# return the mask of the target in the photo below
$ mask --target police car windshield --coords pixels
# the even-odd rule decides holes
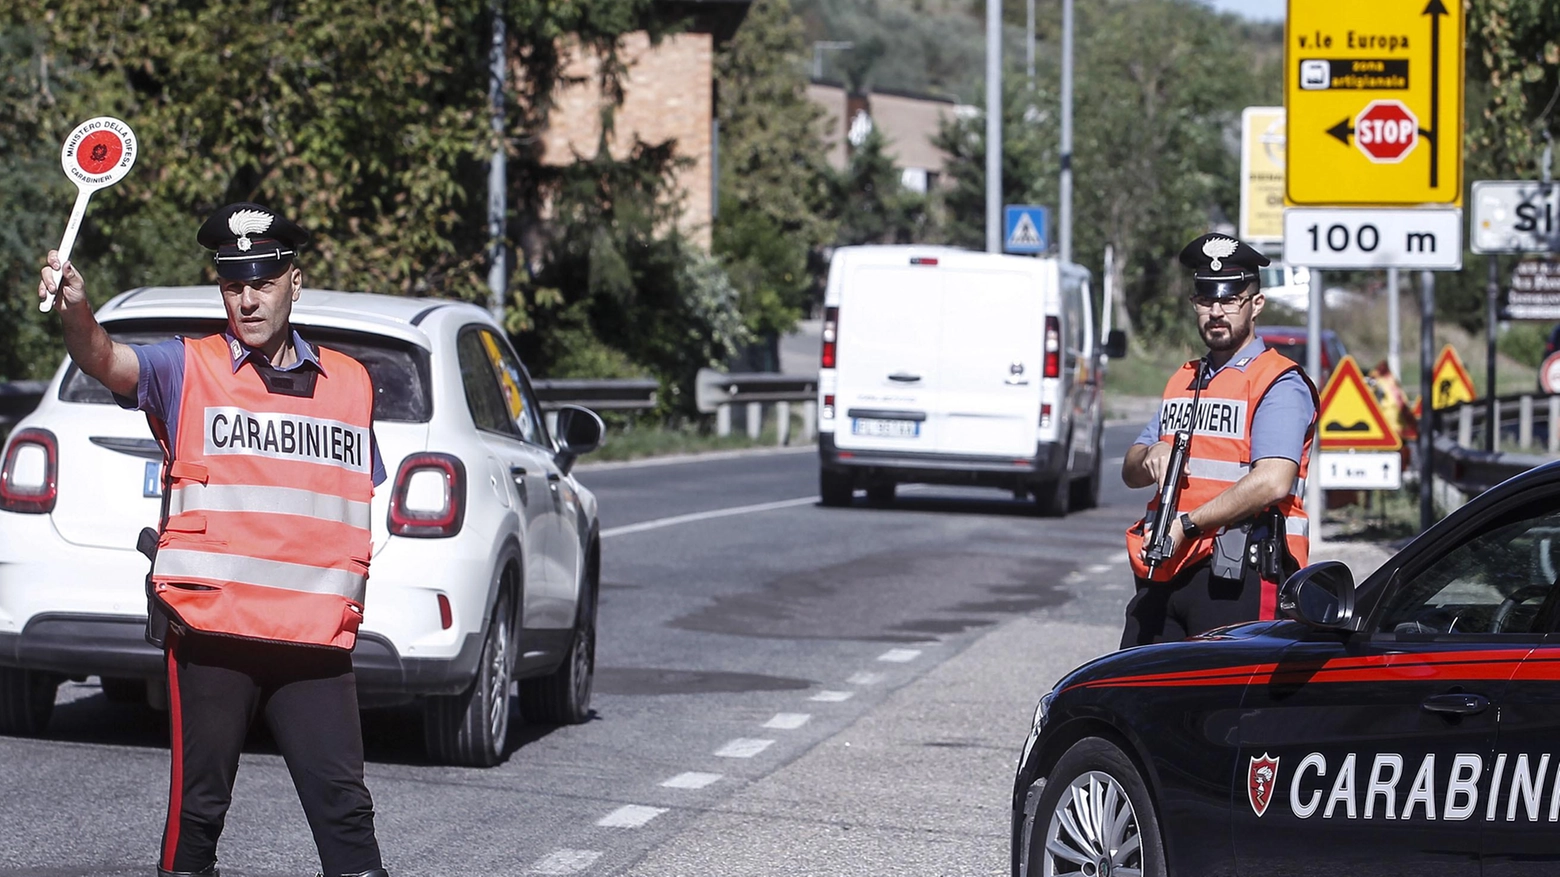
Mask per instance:
[[[359,360],[370,373],[376,392],[374,419],[381,422],[428,422],[431,416],[430,369],[427,353],[416,346],[398,340],[367,334],[299,327],[300,334],[311,342],[324,345]],[[115,340],[130,344],[153,344],[178,336],[196,338],[223,331],[223,321],[187,320],[123,322],[104,326]],[[112,396],[107,388],[72,364],[61,386],[61,401],[95,404],[113,404]]]

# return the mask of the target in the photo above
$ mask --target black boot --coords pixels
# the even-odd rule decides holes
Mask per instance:
[[[192,872],[182,872],[165,870],[159,867],[157,870],[158,877],[220,877],[220,873],[215,862],[198,871]]]

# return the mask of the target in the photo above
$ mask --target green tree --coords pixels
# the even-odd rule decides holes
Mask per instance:
[[[1277,98],[1279,67],[1263,55],[1263,44],[1243,41],[1233,19],[1188,0],[1141,0],[1081,5],[1078,10],[1073,157],[1074,187],[1073,259],[1081,264],[1099,266],[1105,245],[1114,246],[1118,290],[1123,290],[1129,316],[1147,334],[1187,335],[1191,331],[1182,306],[1185,274],[1174,267],[1175,256],[1185,242],[1220,220],[1230,221],[1238,207],[1238,158],[1232,146],[1242,107]],[[1054,66],[1036,75],[1043,85],[1030,92],[1015,75],[1004,96],[1003,199],[1056,204],[1059,107]],[[938,141],[952,156],[950,170],[956,180],[946,199],[950,238],[975,247],[984,241],[984,114],[950,122]]]
[[[813,282],[808,267],[809,255],[833,240],[828,169],[821,127],[823,111],[807,97],[806,51],[800,22],[786,0],[759,0],[715,62],[721,137],[718,215],[714,223],[712,249],[727,270],[739,294],[746,327],[756,337],[771,337],[790,330],[808,305]]]
[[[895,166],[886,149],[887,143],[880,131],[874,128],[852,153],[848,165],[836,181],[839,224],[837,239],[838,245],[873,244],[905,244],[925,241],[931,233],[927,197],[903,187],[901,170]]]

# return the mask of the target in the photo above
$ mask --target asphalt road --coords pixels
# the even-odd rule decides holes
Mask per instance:
[[[426,764],[415,714],[394,710],[367,714],[368,774],[388,869],[394,875],[576,874],[633,875],[1004,874],[1011,773],[1037,698],[1067,669],[1114,646],[1129,586],[1121,535],[1147,497],[1121,487],[1114,473],[1137,424],[1109,428],[1103,507],[1059,520],[1038,518],[1030,505],[995,491],[912,487],[888,508],[816,506],[816,455],[805,451],[583,468],[579,477],[600,497],[604,540],[595,718],[582,726],[554,729],[516,725],[507,762],[488,771]],[[0,875],[54,876],[152,874],[168,785],[166,727],[159,713],[107,702],[93,679],[62,686],[55,721],[45,739],[0,739]],[[244,755],[220,853],[223,874],[250,877],[312,874],[319,866],[284,764],[259,733]]]

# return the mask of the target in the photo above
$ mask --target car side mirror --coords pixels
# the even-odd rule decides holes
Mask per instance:
[[[1346,564],[1336,561],[1328,561],[1307,566],[1288,578],[1281,587],[1278,597],[1278,610],[1283,617],[1298,621],[1317,629],[1350,631],[1354,629],[1355,587],[1352,572]]]
[[[1104,351],[1108,357],[1117,359],[1125,357],[1127,350],[1127,338],[1125,332],[1119,329],[1112,329],[1107,335],[1104,346]]]
[[[564,405],[559,408],[556,415],[555,431],[559,448],[556,461],[562,471],[567,474],[579,456],[599,448],[604,435],[604,423],[595,412],[577,405]]]

